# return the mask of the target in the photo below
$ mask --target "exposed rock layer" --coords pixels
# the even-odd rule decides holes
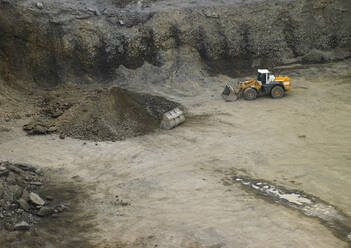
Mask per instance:
[[[247,1],[227,0],[219,4],[212,1],[199,0],[194,3],[179,1],[161,1],[145,2],[97,0],[81,1],[43,1],[39,4],[31,0],[1,0],[0,5],[0,75],[7,81],[15,80],[32,81],[41,86],[49,86],[67,82],[87,83],[92,82],[108,82],[119,77],[118,69],[122,66],[131,69],[140,68],[145,62],[161,69],[168,59],[179,66],[184,63],[184,55],[176,53],[171,58],[165,55],[167,51],[176,50],[181,47],[188,47],[195,59],[199,53],[202,63],[220,71],[228,65],[232,67],[248,67],[269,66],[299,61],[318,62],[341,58],[349,56],[351,45],[351,2],[347,0],[301,0],[283,1],[273,0]]]

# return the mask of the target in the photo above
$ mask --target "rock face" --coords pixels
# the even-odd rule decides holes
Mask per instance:
[[[32,0],[0,0],[0,76],[7,81],[31,81],[41,86],[48,86],[70,82],[83,83],[121,81],[127,83],[137,80],[132,75],[137,68],[142,68],[143,73],[167,74],[171,80],[177,83],[185,81],[177,76],[171,78],[170,74],[190,62],[201,66],[196,69],[209,68],[224,73],[226,67],[234,68],[263,67],[300,61],[309,62],[320,62],[350,56],[351,40],[351,2],[347,0],[253,0],[241,1],[237,0],[211,1],[207,0],[187,1],[133,1],[91,0],[87,1],[45,0],[39,3]],[[185,75],[196,77],[194,70],[183,70]],[[154,78],[155,83],[162,83],[164,78]],[[172,62],[172,66],[165,65]]]

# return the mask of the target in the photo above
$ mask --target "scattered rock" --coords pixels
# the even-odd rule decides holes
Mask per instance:
[[[216,12],[209,10],[205,10],[204,13],[205,16],[209,18],[219,18],[219,16]]]
[[[30,226],[27,222],[23,221],[21,222],[20,222],[16,224],[15,223],[14,229],[17,230],[29,230],[30,228]]]
[[[57,128],[54,126],[53,126],[49,128],[48,131],[48,132],[53,133],[51,132],[56,132]]]
[[[43,9],[44,5],[43,7],[43,3],[39,2],[38,3],[37,1],[36,6],[38,9]]]
[[[46,190],[40,191],[40,189],[45,182],[43,172],[39,169],[29,164],[23,163],[11,163],[7,161],[0,162],[0,174],[2,175],[0,178],[0,230],[6,230],[9,232],[16,230],[26,230],[30,229],[40,222],[41,219],[54,214],[58,214],[66,209],[56,197],[46,196]],[[34,192],[40,192],[40,197],[39,194]]]
[[[38,181],[32,181],[30,182],[29,183],[29,184],[38,186],[42,185],[42,183]]]
[[[318,9],[323,9],[327,7],[328,5],[328,0],[316,0],[315,2],[314,0],[313,8],[317,9],[320,8]]]
[[[53,197],[48,195],[44,197],[46,198],[46,199],[50,201],[51,201],[55,198]]]
[[[8,166],[7,168],[11,171],[15,173],[20,175],[24,174],[24,171],[16,166],[14,165],[8,165]]]
[[[10,173],[9,172],[5,167],[1,166],[0,167],[0,176],[6,176]]]
[[[16,199],[20,197],[21,197],[23,190],[20,186],[16,185],[9,185],[8,187],[9,191],[13,194],[14,198],[16,198]]]
[[[40,135],[47,134],[48,132],[49,127],[46,124],[34,121],[31,122],[23,126],[23,130],[25,131],[30,135]]]
[[[17,113],[16,113],[11,117],[14,119],[18,120],[22,118],[21,115],[20,115]]]
[[[43,170],[39,168],[35,170],[35,173],[38,175],[42,176],[43,174]]]
[[[78,175],[76,175],[72,177],[72,179],[78,182],[81,182],[82,180],[80,176]]]
[[[30,206],[26,200],[22,198],[21,198],[17,201],[20,206],[23,210],[28,211],[30,208]]]
[[[100,16],[101,14],[99,10],[91,8],[88,8],[88,11],[96,15],[96,16]]]
[[[62,212],[68,208],[64,205],[62,204],[60,205],[55,209],[59,212]]]
[[[39,206],[43,206],[45,203],[45,201],[37,194],[33,192],[32,191],[29,195],[29,198],[32,203]]]
[[[14,165],[20,168],[25,171],[30,171],[35,172],[36,170],[37,169],[33,166],[29,164],[23,163],[15,163]]]
[[[112,204],[116,206],[120,206],[125,207],[130,205],[130,203],[122,200],[120,199],[119,198],[117,195],[115,201],[112,202]]]
[[[51,114],[52,119],[53,118],[57,118],[63,114],[65,112],[61,110],[57,110],[55,111]]]
[[[17,176],[13,173],[8,172],[10,173],[8,174],[6,180],[9,185],[14,184],[18,183],[17,182]]]
[[[38,211],[37,215],[43,217],[43,216],[47,216],[52,214],[54,213],[54,209],[50,207],[43,207]]]

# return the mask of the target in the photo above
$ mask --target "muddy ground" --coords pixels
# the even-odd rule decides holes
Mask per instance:
[[[185,94],[178,94],[182,89],[168,92],[169,97],[183,104],[189,111],[186,123],[171,131],[157,131],[146,135],[115,142],[95,142],[69,138],[60,139],[58,135],[28,136],[21,128],[32,118],[25,116],[30,106],[21,105],[21,99],[31,100],[30,96],[13,93],[11,89],[2,90],[1,106],[0,160],[6,160],[29,163],[58,170],[64,178],[74,178],[74,182],[83,185],[90,200],[81,200],[82,214],[87,212],[94,213],[88,218],[77,220],[77,231],[81,227],[80,222],[95,227],[86,230],[85,236],[89,238],[89,245],[96,247],[184,247],[190,248],[209,247],[349,247],[348,235],[341,236],[316,217],[308,216],[289,206],[266,200],[253,191],[249,191],[237,183],[227,183],[228,179],[238,177],[264,181],[288,190],[302,192],[332,206],[347,219],[351,216],[351,166],[351,103],[350,60],[330,64],[303,66],[281,70],[280,74],[286,74],[292,78],[294,89],[281,99],[275,101],[269,97],[263,97],[251,102],[243,100],[233,103],[224,102],[220,96],[226,78],[222,76],[214,77],[212,84],[198,84],[196,94],[188,97],[186,85],[182,85]],[[70,234],[61,235],[54,247],[63,247],[67,244],[72,244],[74,235]],[[159,93],[164,96],[167,92],[160,88]],[[15,247],[9,240],[8,247]],[[58,229],[58,235],[62,233],[63,229]],[[79,240],[75,247],[80,247]]]

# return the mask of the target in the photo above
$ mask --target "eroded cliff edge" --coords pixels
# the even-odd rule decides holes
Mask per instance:
[[[265,67],[298,62],[320,62],[349,57],[351,50],[351,2],[347,0],[303,0],[281,1],[276,0],[252,1],[225,0],[221,2],[199,0],[195,2],[175,1],[115,1],[109,0],[67,1],[0,0],[0,76],[6,81],[33,82],[40,86],[49,86],[68,82],[81,83],[104,82],[134,80],[127,72],[141,67],[145,74],[168,74],[186,65],[181,74],[190,76],[196,73],[197,68],[213,69],[225,73],[226,65],[233,68]],[[181,82],[183,76],[176,76],[171,80]],[[156,77],[153,81],[162,83],[162,77]],[[196,63],[199,67],[191,68]]]

